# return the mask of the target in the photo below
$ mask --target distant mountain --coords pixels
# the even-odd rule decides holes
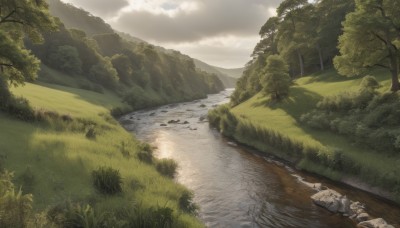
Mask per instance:
[[[208,64],[204,62],[197,59],[193,59],[196,66],[198,68],[209,73],[211,73],[216,74],[223,83],[227,88],[231,88],[235,87],[237,78],[239,78],[243,72],[243,68],[231,69],[227,69],[214,66]]]
[[[231,77],[238,79],[239,78],[242,76],[244,70],[243,66],[242,68],[234,68],[230,69],[222,68],[214,66],[212,66],[222,73],[224,73],[230,76]]]

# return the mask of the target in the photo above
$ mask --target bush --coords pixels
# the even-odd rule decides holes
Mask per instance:
[[[100,193],[108,195],[113,195],[122,192],[122,179],[120,174],[119,171],[114,169],[110,167],[101,167],[97,170],[92,171],[93,184],[94,186]]]
[[[0,174],[0,227],[27,227],[27,223],[29,222],[29,218],[32,211],[33,196],[30,194],[23,195],[22,190],[15,191],[13,183],[11,181],[13,174],[6,171],[1,173]]]
[[[156,164],[156,168],[159,173],[165,176],[172,178],[175,176],[178,165],[174,160],[170,159],[160,159],[162,160],[158,160]]]
[[[143,143],[138,146],[139,153],[138,151],[137,156],[137,158],[141,161],[149,164],[153,163],[153,150],[150,145],[146,143]]]
[[[96,136],[97,134],[94,127],[90,127],[86,134],[85,135],[86,138],[94,140],[95,138],[96,140]]]
[[[35,116],[34,111],[31,106],[30,107],[29,101],[24,98],[15,98],[15,97],[11,95],[7,101],[0,101],[1,102],[0,106],[0,110],[2,110],[18,119],[22,120],[23,121],[28,121],[30,122],[35,120]]]
[[[180,227],[173,224],[175,220],[173,214],[173,209],[166,206],[162,207],[158,206],[149,208],[144,208],[140,205],[133,208],[126,208],[118,212],[117,217],[118,221],[123,221],[124,227],[152,228],[159,228],[157,227],[163,228]]]
[[[362,89],[366,89],[373,90],[380,87],[380,85],[379,83],[374,76],[366,75],[362,80],[360,84],[360,88]]]
[[[182,194],[179,199],[179,205],[180,209],[188,213],[196,213],[197,209],[198,211],[198,207],[193,201],[193,193],[187,190],[185,190]]]
[[[70,202],[65,202],[67,203],[60,204],[50,209],[47,213],[47,220],[60,227],[69,228],[78,228],[82,227],[83,228],[104,228],[108,227],[107,222],[108,217],[104,214],[99,215],[95,213],[94,209],[89,205],[83,206],[79,204],[74,204]]]

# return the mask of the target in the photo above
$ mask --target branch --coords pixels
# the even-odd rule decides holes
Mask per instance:
[[[384,45],[388,45],[388,42],[378,34],[372,31],[371,33],[375,36],[380,40],[386,44]]]
[[[8,67],[13,67],[14,65],[13,64],[1,63],[0,62],[0,66],[3,67],[3,66]]]
[[[16,9],[15,9],[12,11],[6,16],[2,18],[1,17],[0,23],[2,23],[6,21],[7,21],[7,19],[11,17],[15,12],[16,14]]]

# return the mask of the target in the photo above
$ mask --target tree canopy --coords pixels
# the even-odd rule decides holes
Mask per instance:
[[[267,60],[267,64],[264,70],[265,76],[262,78],[263,90],[266,94],[270,95],[272,100],[280,100],[288,95],[291,81],[288,72],[289,68],[285,61],[278,55],[270,55]]]
[[[32,41],[37,43],[42,41],[42,32],[48,30],[55,29],[56,25],[53,19],[48,12],[48,6],[46,2],[41,0],[0,0],[0,7],[0,63],[1,81],[8,81],[15,85],[20,84],[27,80],[33,80],[36,76],[39,69],[39,60],[31,54],[31,52],[24,47],[23,39],[26,35]]]
[[[356,11],[348,14],[343,24],[344,33],[339,39],[340,56],[336,57],[334,63],[340,74],[351,76],[358,75],[375,66],[379,66],[390,70],[392,78],[392,82],[391,91],[398,91],[400,88],[398,76],[399,72],[400,40],[400,1],[364,0],[356,0]]]

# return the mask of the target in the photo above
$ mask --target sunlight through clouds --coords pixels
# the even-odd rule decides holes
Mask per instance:
[[[259,40],[258,33],[261,27],[269,17],[276,14],[275,9],[282,0],[120,0],[112,1],[117,7],[110,7],[106,9],[108,4],[93,3],[97,0],[63,0],[83,8],[102,18],[118,31],[125,32],[149,42],[153,44],[176,50],[211,64],[224,67],[242,67],[249,59],[254,47]],[[107,0],[99,0],[102,2]]]

